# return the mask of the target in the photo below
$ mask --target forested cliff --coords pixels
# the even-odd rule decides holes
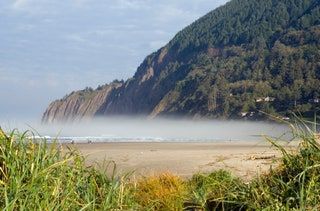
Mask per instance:
[[[124,82],[117,82],[106,85],[96,90],[87,89],[73,93],[62,99],[52,103],[43,115],[43,122],[50,122],[80,119],[85,116],[89,117],[115,115],[147,115],[152,117],[176,115],[190,117],[227,118],[259,118],[259,111],[285,116],[292,111],[309,115],[319,107],[320,89],[320,0],[233,0],[225,5],[212,11],[181,31],[164,47],[148,56],[138,68],[134,76]]]

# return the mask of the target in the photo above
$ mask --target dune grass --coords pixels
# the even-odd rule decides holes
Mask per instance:
[[[114,209],[132,209],[135,205],[132,189],[127,188],[128,180],[127,176],[117,177],[113,174],[110,178],[103,173],[85,165],[85,160],[78,152],[72,151],[65,153],[60,151],[56,145],[49,145],[44,142],[35,143],[27,138],[25,134],[20,135],[14,132],[7,136],[2,134],[0,139],[0,207],[4,210],[88,210],[101,209],[105,210]]]
[[[137,184],[135,192],[135,197],[137,201],[141,208],[145,210],[164,210],[162,211],[171,210],[183,210],[183,203],[188,193],[187,188],[184,181],[180,177],[173,175],[169,173],[165,173],[157,176],[153,176],[142,179],[135,184]]]
[[[320,210],[320,145],[319,136],[302,123],[293,130],[294,135],[301,140],[299,151],[292,153],[287,152],[284,148],[277,144],[277,140],[268,139],[274,146],[282,152],[283,157],[280,166],[266,174],[258,177],[247,183],[223,170],[217,171],[210,174],[197,174],[187,180],[168,173],[132,181],[130,174],[124,175],[117,175],[111,163],[105,166],[106,171],[85,165],[85,158],[75,151],[69,150],[65,153],[55,144],[47,144],[45,140],[36,142],[28,137],[27,133],[21,134],[15,131],[7,135],[0,130],[0,206],[1,210]]]

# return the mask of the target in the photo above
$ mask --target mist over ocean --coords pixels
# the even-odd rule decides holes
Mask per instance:
[[[0,121],[1,127],[7,131],[15,129],[22,131],[29,130],[34,132],[36,137],[46,137],[49,141],[57,139],[61,142],[73,142],[77,143],[98,142],[203,142],[226,141],[260,141],[265,139],[265,136],[279,137],[290,131],[287,125],[275,123],[258,121],[242,121],[202,120],[194,120],[162,119],[129,118],[121,117],[111,118],[89,120],[78,122],[58,124],[42,124],[36,121],[28,120]]]

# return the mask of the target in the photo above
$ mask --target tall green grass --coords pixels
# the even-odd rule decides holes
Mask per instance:
[[[189,182],[191,185],[193,194],[191,198],[193,209],[206,210],[320,210],[320,138],[315,131],[311,130],[306,123],[302,121],[298,121],[295,125],[291,124],[293,137],[300,142],[299,146],[295,152],[290,152],[277,142],[280,140],[267,139],[270,143],[282,153],[282,160],[277,169],[272,169],[266,174],[255,178],[249,183],[244,182],[225,171],[220,171],[207,175],[195,175]]]
[[[85,163],[85,158],[75,151],[70,150],[64,151],[55,144],[47,144],[45,140],[38,142],[28,138],[27,134],[20,134],[15,131],[8,135],[0,132],[0,209],[5,210],[320,210],[320,145],[319,136],[302,121],[292,126],[294,136],[301,142],[297,152],[289,152],[279,144],[277,140],[267,138],[283,155],[282,160],[278,168],[272,169],[266,174],[258,177],[247,183],[223,170],[217,171],[210,174],[197,174],[188,180],[184,180],[169,173],[156,176],[143,178],[135,181],[128,175],[117,175],[113,167],[105,166],[106,172],[100,168],[88,167]]]
[[[91,167],[86,167],[84,158],[78,153],[74,151],[62,152],[56,144],[48,145],[45,140],[36,143],[32,140],[28,139],[26,133],[21,135],[14,132],[7,136],[3,134],[0,138],[0,207],[4,210],[89,210],[101,209],[103,210],[118,209],[131,209],[135,207],[133,199],[133,194],[128,186],[128,178],[125,176],[122,177],[110,176]]]
[[[297,152],[291,153],[287,151],[274,140],[267,138],[277,149],[281,151],[283,156],[281,165],[276,170],[272,170],[265,176],[258,178],[251,182],[250,186],[250,190],[247,195],[246,199],[252,199],[247,202],[252,208],[257,209],[296,210],[320,210],[320,141],[319,136],[315,131],[311,130],[305,122],[298,119],[296,124],[291,124],[292,132],[295,138],[301,142]]]

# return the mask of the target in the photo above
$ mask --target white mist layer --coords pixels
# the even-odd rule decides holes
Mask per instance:
[[[43,125],[34,121],[21,121],[1,122],[1,127],[7,131],[17,128],[20,131],[30,130],[34,132],[36,137],[46,137],[49,141],[57,139],[61,142],[73,142],[77,143],[98,142],[203,142],[226,141],[257,141],[264,140],[264,136],[279,137],[289,131],[287,126],[282,124],[263,122],[239,121],[200,120],[175,120],[161,119],[149,120],[142,118],[110,118],[71,123]]]

